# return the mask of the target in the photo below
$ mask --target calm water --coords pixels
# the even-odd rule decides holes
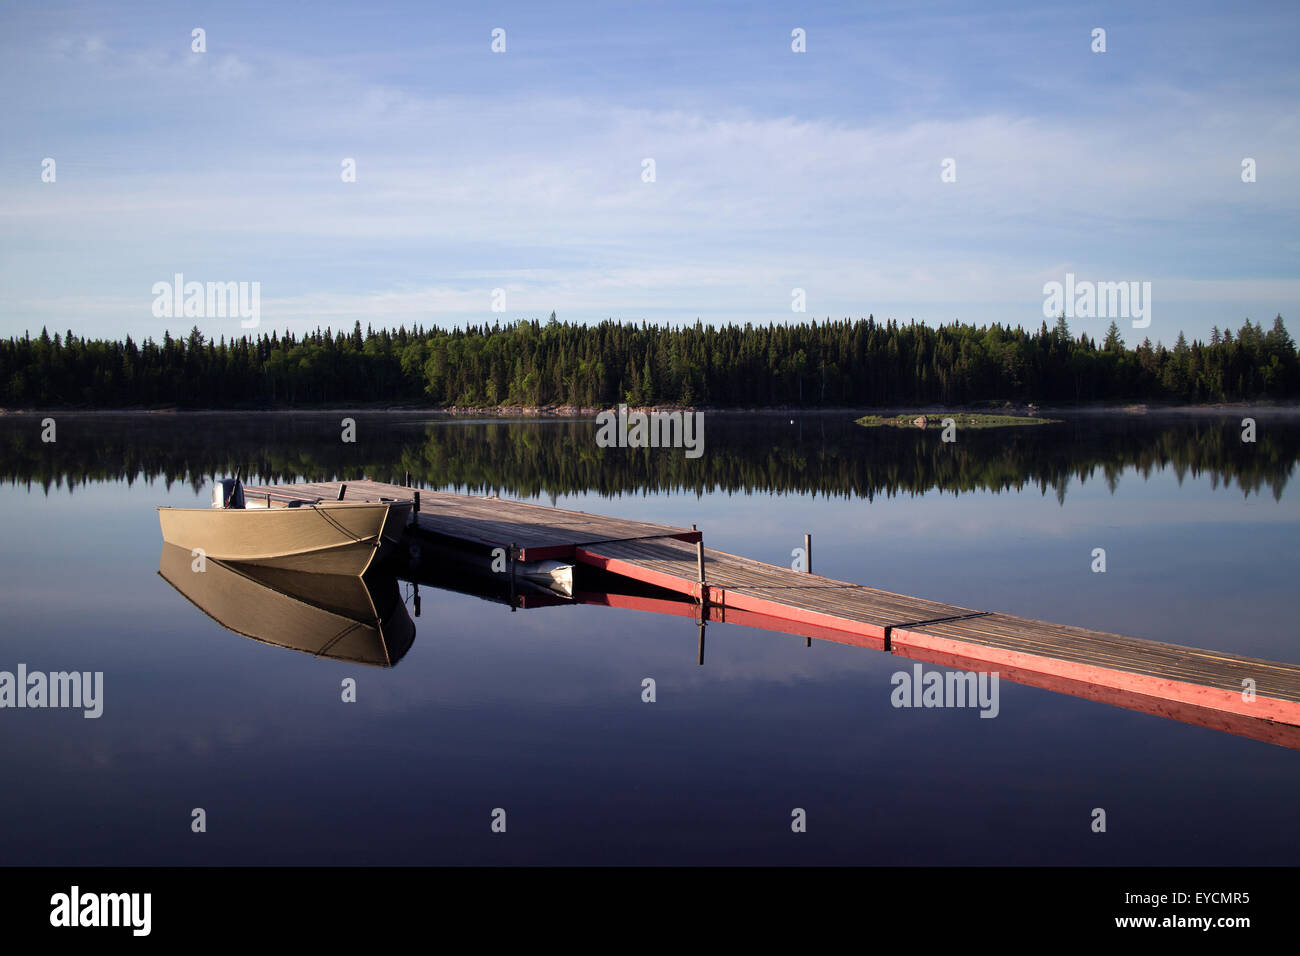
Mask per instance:
[[[1300,661],[1294,608],[1300,497],[1289,482],[1300,456],[1300,423],[1261,417],[1258,443],[1242,444],[1237,417],[1092,419],[1012,432],[973,433],[946,447],[936,433],[864,431],[844,415],[708,417],[705,456],[596,449],[591,422],[445,422],[418,416],[358,416],[358,442],[340,443],[338,416],[58,416],[57,443],[41,443],[39,417],[1,418],[0,669],[104,671],[104,716],[93,721],[72,710],[0,710],[0,852],[7,863],[109,864],[366,863],[1295,863],[1299,844],[1300,752],[1002,681],[999,717],[980,720],[975,710],[892,708],[890,674],[911,664],[886,654],[726,624],[709,625],[706,666],[696,666],[697,629],[690,619],[586,606],[518,611],[465,594],[424,587],[414,646],[393,669],[369,668],[264,645],[222,629],[160,579],[157,505],[207,505],[209,477],[242,468],[256,479],[416,478],[429,487],[503,493],[559,506],[702,528],[708,545],[784,565],[811,531],[817,572],[935,600],[1280,660]],[[793,807],[807,810],[808,833],[790,833]],[[357,679],[357,703],[340,702],[340,681]],[[207,810],[207,833],[190,832],[193,807]],[[1094,807],[1107,810],[1107,833],[1090,832]],[[490,832],[491,812],[506,809],[508,833]],[[657,703],[641,702],[642,678],[656,679]],[[1089,571],[1096,547],[1106,548],[1107,573]]]

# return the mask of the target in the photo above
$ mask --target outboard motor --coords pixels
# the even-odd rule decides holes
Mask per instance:
[[[226,509],[245,509],[245,498],[242,483],[238,478],[226,478],[217,480],[214,485],[212,507]]]

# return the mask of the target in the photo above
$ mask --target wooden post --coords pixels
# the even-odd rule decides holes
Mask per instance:
[[[340,485],[339,493],[336,500],[343,501],[346,493],[347,487],[346,482]]]
[[[512,543],[508,549],[508,553],[510,572],[510,603],[512,614],[517,610],[516,603],[516,560],[518,552],[517,544]]]
[[[421,607],[421,601],[419,592],[418,583],[413,584],[414,590],[413,604],[414,606],[414,615],[417,619],[420,615]]]
[[[420,493],[418,490],[413,492],[413,513],[419,514],[420,510]]]
[[[804,538],[804,544],[806,568],[806,573],[812,574],[811,545],[811,533],[805,533]],[[811,649],[812,645],[811,637],[806,637],[806,647]]]
[[[700,598],[702,610],[702,617],[707,616],[708,593],[705,573],[704,558],[704,552],[702,540],[697,541],[697,558],[698,580],[700,591]]]

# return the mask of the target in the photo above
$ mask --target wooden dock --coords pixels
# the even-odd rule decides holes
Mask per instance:
[[[503,499],[471,496],[423,490],[374,481],[362,480],[345,482],[302,483],[268,486],[244,486],[247,500],[267,497],[276,502],[338,500],[340,487],[345,488],[343,501],[407,501],[419,494],[418,525],[423,532],[464,544],[486,548],[515,546],[519,561],[538,561],[550,559],[572,560],[575,547],[613,540],[625,541],[670,537],[693,542],[702,539],[699,531],[600,516]]]
[[[885,651],[911,659],[964,670],[997,671],[1005,679],[1157,714],[1300,749],[1300,666],[1116,635],[910,597],[781,567],[702,547],[700,531],[618,519],[502,499],[419,491],[418,532],[475,548],[514,548],[519,560],[565,559],[674,592],[695,603],[697,620],[746,624]],[[340,482],[246,487],[246,497],[277,501],[338,499]],[[411,500],[416,489],[366,480],[345,483],[344,501]]]

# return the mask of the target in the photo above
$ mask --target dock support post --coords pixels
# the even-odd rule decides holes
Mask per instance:
[[[702,540],[696,542],[697,548],[697,558],[698,580],[700,592],[700,597],[702,617],[707,617],[708,593],[704,563],[704,552]]]
[[[509,565],[510,571],[510,605],[512,613],[516,612],[517,608],[516,603],[516,561],[518,554],[518,549],[517,544],[511,543],[508,550]]]
[[[420,493],[418,490],[413,492],[413,513],[419,514],[420,510]]]
[[[704,666],[705,638],[708,616],[708,592],[704,566],[704,558],[702,538],[696,542],[697,554],[697,565],[700,594],[700,618],[698,624],[698,634],[697,665]],[[697,530],[696,525],[692,522],[691,531]]]
[[[418,583],[414,583],[413,586],[414,589],[413,596],[414,615],[417,619],[420,615],[421,607],[421,601],[419,591]]]
[[[804,546],[806,569],[806,573],[812,574],[812,558],[811,533],[805,533],[804,538]],[[806,637],[806,647],[811,648],[812,644],[811,637]]]

